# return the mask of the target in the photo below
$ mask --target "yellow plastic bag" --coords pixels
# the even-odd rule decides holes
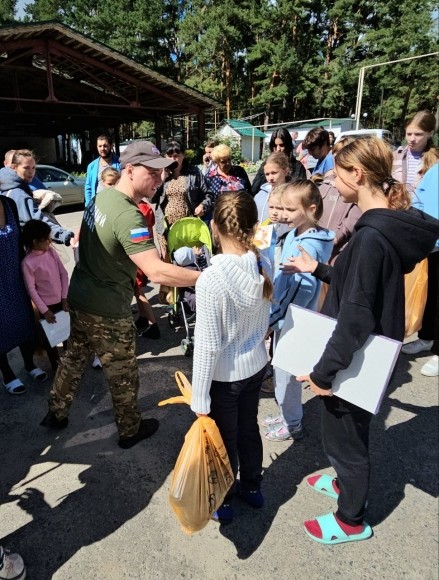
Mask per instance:
[[[421,328],[424,311],[427,298],[428,282],[428,263],[426,258],[417,264],[412,272],[405,275],[405,337],[409,337]]]
[[[177,460],[172,478],[169,499],[171,505],[185,533],[191,534],[205,527],[214,513],[221,505],[234,480],[233,473],[227,453],[219,431],[214,421],[209,417],[200,417],[194,423],[186,435],[185,441]],[[159,403],[160,406],[167,404],[182,403],[190,404],[191,398],[191,386],[182,372],[177,372],[175,377],[182,395],[168,399]]]

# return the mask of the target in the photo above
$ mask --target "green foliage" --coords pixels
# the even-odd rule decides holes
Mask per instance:
[[[191,149],[186,149],[185,152],[185,158],[188,160],[189,164],[196,164],[197,162],[197,153],[195,150]]]
[[[437,51],[437,24],[432,21],[436,13],[434,0],[149,0],[121,0],[112,4],[89,0],[36,0],[26,8],[27,19],[35,21],[55,18],[174,79],[181,81],[225,104],[227,116],[233,119],[259,113],[258,122],[272,123],[304,118],[349,116],[354,112],[359,71],[364,66]],[[368,126],[380,126],[402,132],[405,118],[417,110],[425,108],[433,110],[437,107],[437,61],[434,57],[366,70],[362,109],[367,114]],[[0,24],[9,21],[15,10],[16,0],[0,0]],[[134,135],[151,134],[155,130],[130,127]]]
[[[10,23],[14,21],[14,16],[16,8],[17,0],[0,0],[0,26]]]
[[[231,150],[231,158],[233,164],[237,165],[244,161],[244,158],[242,157],[241,148],[239,140],[214,133],[211,133],[207,136],[211,139],[215,139],[219,144],[224,144],[228,146]]]

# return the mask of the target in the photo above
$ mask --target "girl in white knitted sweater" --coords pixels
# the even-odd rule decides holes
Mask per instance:
[[[244,191],[222,193],[216,203],[211,224],[213,239],[219,251],[211,260],[211,266],[202,273],[196,284],[196,304],[197,320],[195,330],[195,344],[192,386],[192,410],[198,415],[210,415],[216,422],[227,450],[235,478],[239,467],[240,475],[239,487],[235,484],[216,513],[216,519],[222,523],[229,523],[233,518],[233,510],[230,501],[236,492],[245,501],[254,507],[263,507],[263,496],[260,489],[262,477],[262,444],[257,419],[259,393],[265,371],[267,360],[264,339],[268,325],[272,287],[271,281],[262,270],[257,249],[252,243],[257,222],[257,209],[253,198]]]

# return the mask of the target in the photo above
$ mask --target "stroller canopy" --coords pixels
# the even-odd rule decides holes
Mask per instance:
[[[212,243],[209,229],[206,223],[197,217],[187,217],[179,220],[174,223],[169,230],[167,240],[168,250],[170,254],[181,247],[187,246],[189,247],[205,245],[208,249],[211,256],[212,252]]]

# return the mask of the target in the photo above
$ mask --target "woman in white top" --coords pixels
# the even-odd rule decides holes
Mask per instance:
[[[216,513],[215,518],[222,523],[230,523],[234,517],[230,501],[235,492],[253,507],[263,507],[263,498],[260,488],[262,477],[262,444],[257,419],[259,394],[267,362],[267,356],[264,341],[268,326],[272,285],[267,275],[263,272],[257,250],[253,243],[254,232],[257,221],[257,210],[253,198],[244,191],[224,192],[217,200],[211,224],[213,238],[218,251],[211,261],[211,266],[202,273],[196,284],[196,304],[197,320],[195,330],[195,342],[192,387],[192,409],[198,416],[209,414],[216,422],[226,447],[235,477],[240,469],[240,485],[232,487],[223,504]]]

